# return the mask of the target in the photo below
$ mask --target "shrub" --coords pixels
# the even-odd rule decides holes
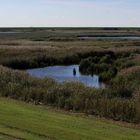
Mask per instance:
[[[58,83],[51,79],[46,78],[42,79],[38,78],[34,78],[25,73],[21,71],[17,71],[13,70],[0,66],[0,95],[4,97],[8,97],[29,102],[36,104],[52,105],[53,106],[64,109],[69,110],[84,112],[88,114],[97,115],[103,117],[110,118],[116,120],[121,120],[129,122],[139,122],[140,120],[139,103],[134,96],[139,96],[139,92],[138,88],[132,95],[131,87],[128,87],[127,84],[128,81],[120,76],[116,77],[116,78],[112,83],[112,87],[104,89],[96,89],[84,86],[84,85],[78,82],[70,82]]]

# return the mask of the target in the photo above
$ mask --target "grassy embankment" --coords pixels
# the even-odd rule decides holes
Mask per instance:
[[[12,100],[10,99],[0,98],[0,139],[6,140],[11,139],[9,140],[15,139],[42,140],[77,140],[123,140],[139,140],[140,138],[140,132],[139,128],[137,128],[129,124],[114,124],[110,121],[100,119],[92,117],[87,117],[81,114],[74,114],[60,111],[49,108],[48,107],[36,106],[18,101]]]

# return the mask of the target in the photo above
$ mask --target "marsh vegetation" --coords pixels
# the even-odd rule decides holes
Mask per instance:
[[[127,28],[121,29],[117,28],[109,29],[108,28],[102,29],[91,28],[83,29],[65,29],[61,28],[55,29],[44,29],[40,28],[34,29],[20,29],[11,29],[10,31],[21,31],[26,33],[10,35],[0,35],[0,77],[0,95],[3,97],[8,97],[27,102],[31,102],[37,105],[40,104],[52,106],[70,111],[82,112],[88,114],[108,118],[110,119],[136,123],[140,123],[140,65],[140,39],[133,40],[125,39],[118,40],[112,39],[83,39],[79,38],[80,35],[109,36],[107,35],[124,36],[128,35],[139,36],[140,32],[139,28],[133,28],[135,29]],[[75,64],[80,64],[80,70],[82,73],[91,75],[96,74],[100,75],[101,80],[105,81],[108,86],[104,89],[99,89],[88,87],[78,82],[67,82],[59,83],[52,79],[46,78],[36,78],[25,73],[24,70],[32,68],[38,68],[57,65],[72,65]],[[0,30],[9,31],[8,29],[2,29]]]

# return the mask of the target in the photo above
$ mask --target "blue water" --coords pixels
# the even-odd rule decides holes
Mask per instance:
[[[101,82],[99,80],[99,76],[97,75],[90,76],[86,75],[82,75],[79,71],[79,65],[72,65],[68,66],[53,66],[42,68],[31,69],[27,70],[27,74],[28,73],[33,76],[43,78],[45,77],[52,78],[59,82],[70,81],[77,81],[81,82],[87,86],[98,88],[103,88],[106,86]],[[76,70],[76,75],[74,75],[73,71],[74,67]]]
[[[29,32],[23,32],[17,31],[18,32],[14,31],[16,32],[12,31],[1,32],[0,30],[0,35],[14,35],[18,34],[31,33]]]
[[[96,37],[90,37],[87,36],[83,37],[78,37],[81,39],[85,39],[92,40],[97,39],[110,40],[110,39],[117,40],[140,40],[140,37],[138,36],[120,36],[112,37],[114,36],[110,37],[98,37],[94,36]]]
[[[0,36],[2,34],[8,35],[13,34],[23,33],[21,32],[0,32]]]

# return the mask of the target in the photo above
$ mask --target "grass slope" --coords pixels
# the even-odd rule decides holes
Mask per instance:
[[[0,139],[5,140],[9,140],[7,139],[13,140],[18,139],[25,140],[23,139],[32,140],[139,140],[140,138],[140,129],[136,128],[138,129],[122,126],[124,125],[113,124],[109,121],[101,120],[96,118],[77,115],[72,114],[53,110],[49,108],[37,106],[32,105],[17,101],[9,99],[0,98]]]

